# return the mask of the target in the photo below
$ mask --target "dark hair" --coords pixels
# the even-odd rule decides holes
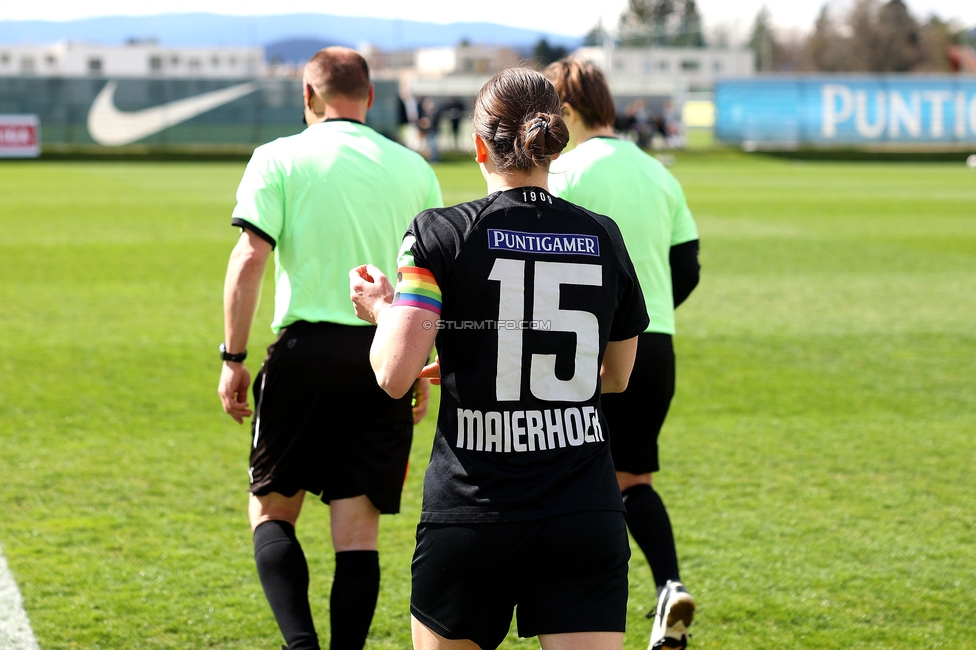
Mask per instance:
[[[320,50],[307,62],[305,69],[305,79],[323,99],[337,95],[355,99],[364,99],[369,96],[370,78],[368,65],[364,58],[357,52],[348,48],[335,46]]]
[[[614,125],[616,113],[611,93],[602,72],[594,64],[575,59],[567,58],[551,64],[545,69],[544,74],[554,85],[562,102],[568,103],[580,116],[587,128]]]
[[[525,173],[535,167],[547,170],[552,158],[564,149],[569,139],[569,132],[559,113],[561,104],[554,87],[542,74],[528,68],[509,68],[496,74],[481,88],[475,103],[473,113],[474,131],[486,144],[496,168],[503,173],[514,169]]]

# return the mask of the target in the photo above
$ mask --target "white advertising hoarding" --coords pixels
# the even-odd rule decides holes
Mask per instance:
[[[40,123],[37,115],[23,114],[0,114],[0,157],[38,157],[40,153]]]

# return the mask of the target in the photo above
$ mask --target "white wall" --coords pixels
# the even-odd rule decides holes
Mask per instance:
[[[91,77],[234,78],[261,76],[266,68],[262,47],[167,47],[156,44],[143,44],[119,46],[105,46],[74,43],[59,43],[45,46],[0,46],[0,76],[64,77]]]

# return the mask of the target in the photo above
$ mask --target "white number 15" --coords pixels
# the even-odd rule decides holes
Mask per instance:
[[[532,292],[534,321],[549,321],[552,331],[571,332],[576,333],[575,374],[568,380],[559,379],[555,374],[556,354],[532,354],[530,361],[530,390],[532,395],[542,400],[580,402],[590,399],[597,388],[599,348],[599,322],[595,314],[586,311],[559,309],[560,285],[602,286],[602,269],[601,265],[551,262],[535,262]],[[499,326],[496,386],[496,400],[501,401],[518,401],[521,396],[522,357],[522,326],[510,329]],[[497,258],[488,278],[500,282],[499,321],[524,321],[525,261]]]

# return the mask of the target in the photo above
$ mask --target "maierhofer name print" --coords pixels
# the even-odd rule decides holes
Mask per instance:
[[[457,408],[457,448],[477,451],[511,453],[542,451],[605,441],[596,406],[583,406],[579,408],[573,407],[567,409],[483,411]]]
[[[487,228],[489,248],[496,250],[503,250],[526,253],[567,254],[600,257],[599,240],[597,236],[583,234],[565,234],[531,233]]]

